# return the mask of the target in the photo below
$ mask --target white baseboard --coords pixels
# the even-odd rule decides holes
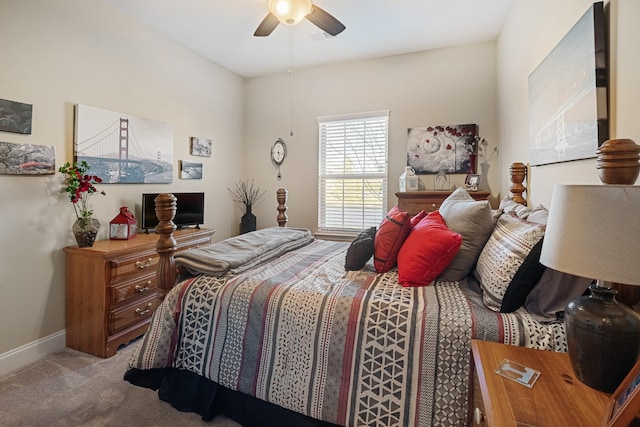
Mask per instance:
[[[63,330],[55,333],[19,347],[4,353],[0,355],[0,376],[27,365],[40,359],[52,353],[65,348],[66,344],[66,331]]]

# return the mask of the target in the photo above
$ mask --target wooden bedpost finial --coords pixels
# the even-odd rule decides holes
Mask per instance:
[[[176,270],[173,255],[176,249],[176,241],[173,236],[173,233],[177,228],[173,221],[176,213],[176,204],[177,198],[172,194],[159,194],[155,199],[155,210],[159,223],[156,227],[156,231],[160,236],[156,246],[159,257],[157,269],[157,279],[159,291],[158,297],[161,301],[166,294],[176,284]]]
[[[277,208],[278,212],[277,220],[279,227],[286,227],[287,221],[288,223],[288,218],[285,212],[286,212],[287,208],[286,203],[288,194],[287,189],[281,188],[277,190],[277,200],[278,204]]]
[[[511,165],[509,169],[510,173],[510,179],[512,183],[510,187],[511,196],[512,200],[518,203],[522,204],[526,206],[527,204],[526,200],[523,196],[523,193],[527,190],[523,183],[527,176],[527,167],[524,163],[516,162]]]

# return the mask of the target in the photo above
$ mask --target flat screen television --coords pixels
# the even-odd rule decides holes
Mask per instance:
[[[193,226],[199,229],[199,225],[204,223],[204,192],[190,192],[188,193],[171,193],[177,198],[176,205],[176,214],[173,220],[178,229]],[[147,231],[154,230],[159,223],[158,219],[155,212],[155,199],[159,193],[144,193],[142,197],[141,229]]]

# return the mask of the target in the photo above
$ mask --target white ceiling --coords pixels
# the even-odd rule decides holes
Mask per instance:
[[[339,62],[416,52],[457,45],[495,40],[514,0],[315,0],[318,6],[334,16],[346,26],[346,30],[336,37],[327,36],[307,19],[293,27],[280,24],[269,37],[254,37],[253,32],[268,12],[266,0],[105,0],[111,5],[194,51],[243,77],[254,77],[288,71],[290,60],[290,40],[293,47],[293,68],[301,68]]]

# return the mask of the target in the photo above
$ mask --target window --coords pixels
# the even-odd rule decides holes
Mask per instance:
[[[378,226],[386,212],[387,190],[388,110],[354,115],[326,116],[318,118],[319,128],[319,231],[340,232],[360,231],[371,226]]]

